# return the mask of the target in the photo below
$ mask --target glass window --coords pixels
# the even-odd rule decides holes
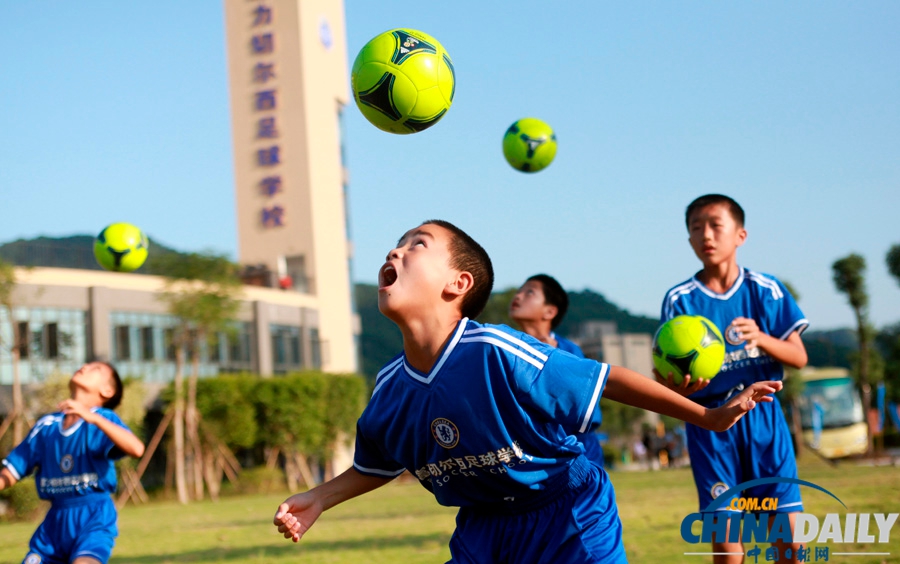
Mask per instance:
[[[141,352],[142,350],[141,359],[147,361],[155,360],[154,343],[154,329],[150,326],[140,328],[141,340]]]
[[[280,332],[272,335],[272,341],[273,359],[276,366],[282,366],[286,364],[285,338]]]
[[[301,331],[299,327],[272,325],[270,328],[272,343],[272,349],[273,369],[277,372],[286,372],[292,370],[297,370],[303,368],[303,361],[301,335]]]
[[[29,358],[29,325],[27,321],[18,322],[18,342],[17,344],[19,352],[19,356],[21,359],[25,359]]]
[[[291,281],[291,288],[296,291],[303,293],[308,293],[310,289],[309,286],[309,281],[306,274],[305,259],[304,255],[295,255],[285,257],[285,264],[287,275]]]
[[[301,366],[301,352],[300,339],[299,334],[290,334],[289,337],[290,348],[291,356],[290,360],[292,365],[297,367]]]
[[[173,361],[176,360],[176,351],[174,339],[174,328],[166,328],[164,331],[164,340],[166,351],[166,358]]]
[[[115,348],[115,353],[116,360],[122,361],[123,360],[131,360],[130,340],[129,327],[126,325],[122,325],[114,327]]]
[[[59,337],[58,324],[54,322],[52,323],[48,323],[44,326],[45,356],[46,358],[53,359],[59,358]]]

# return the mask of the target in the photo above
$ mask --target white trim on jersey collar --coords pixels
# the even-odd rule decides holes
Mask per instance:
[[[403,357],[402,355],[383,368],[376,376],[376,384],[372,393],[372,398],[384,384],[394,376],[402,365],[403,361]]]
[[[65,437],[71,436],[81,425],[85,421],[80,418],[72,426],[67,429],[64,428],[64,424],[65,416],[61,416],[59,419],[59,430],[61,435]]]
[[[722,300],[727,300],[734,295],[741,286],[744,280],[744,269],[738,265],[739,271],[739,276],[730,288],[725,293],[721,294],[714,292],[705,286],[695,275],[692,279],[696,284],[698,289],[706,295],[712,298]]]
[[[405,353],[402,358],[403,367],[407,374],[416,380],[428,385],[436,376],[459,341],[468,323],[469,319],[465,316],[458,324],[454,334],[439,360],[431,370],[429,374],[422,376],[412,367],[407,364]]]

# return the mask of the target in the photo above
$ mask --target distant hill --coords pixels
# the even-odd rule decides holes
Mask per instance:
[[[852,358],[858,349],[856,332],[850,329],[839,329],[824,331],[808,331],[803,333],[803,341],[806,348],[810,366],[835,366],[851,369],[853,362]]]
[[[568,311],[563,321],[558,328],[558,332],[563,335],[571,335],[582,322],[590,320],[606,320],[616,322],[619,331],[623,333],[655,333],[659,324],[659,318],[631,314],[627,311],[606,300],[603,295],[589,289],[578,292],[568,292],[570,302]]]
[[[94,235],[74,235],[60,238],[40,237],[28,240],[22,239],[0,245],[0,259],[19,266],[70,268],[92,270],[103,270],[93,256]],[[146,263],[134,273],[141,274],[155,274],[153,258],[165,254],[180,252],[150,239],[151,253]]]
[[[29,240],[19,240],[0,245],[0,259],[22,266],[35,266],[100,270],[93,256],[93,237],[88,234],[57,238],[41,237]],[[363,374],[371,377],[402,348],[402,338],[397,327],[377,310],[377,286],[358,282],[354,287],[357,309],[362,323],[361,348]],[[571,335],[579,324],[587,320],[606,320],[615,322],[620,332],[654,334],[658,325],[658,318],[631,314],[605,299],[603,295],[590,289],[569,293],[570,307],[565,319],[557,331],[563,336]],[[810,331],[804,334],[810,365],[851,367],[851,358],[857,347],[855,332],[849,329],[826,331]],[[512,290],[506,289],[494,293],[485,315],[487,322],[504,322]],[[151,240],[151,255],[147,262],[136,273],[154,274],[153,256],[180,252]]]

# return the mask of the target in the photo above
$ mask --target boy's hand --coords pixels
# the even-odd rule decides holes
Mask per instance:
[[[739,317],[732,320],[732,325],[746,343],[744,347],[748,349],[757,347],[761,332],[755,320],[751,318]]]
[[[275,514],[273,523],[285,538],[298,542],[311,527],[324,510],[316,501],[315,497],[308,492],[304,492],[290,497],[281,504]]]
[[[753,384],[746,388],[739,394],[720,407],[708,410],[706,418],[709,424],[706,428],[716,432],[721,432],[727,430],[749,411],[756,407],[757,403],[766,403],[774,401],[772,394],[782,389],[783,385],[782,381],[762,381]]]
[[[687,373],[679,384],[674,383],[673,374],[669,373],[667,378],[663,378],[656,368],[652,370],[656,380],[667,387],[683,396],[687,396],[703,389],[709,384],[709,381],[701,378],[693,382],[690,375]]]
[[[74,399],[69,398],[63,401],[58,404],[57,409],[66,415],[73,414],[77,415],[87,422],[92,423],[94,419],[94,414],[88,407]]]

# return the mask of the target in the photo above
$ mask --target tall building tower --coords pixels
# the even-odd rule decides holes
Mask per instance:
[[[322,369],[333,372],[357,372],[359,325],[353,306],[346,194],[347,175],[343,161],[341,114],[348,101],[349,90],[343,0],[224,0],[234,152],[239,261],[246,265],[264,265],[287,292],[298,292],[313,297],[316,307],[307,313],[314,319],[300,320],[307,327],[315,327],[313,339],[322,345]],[[269,326],[265,311],[258,311],[257,327],[264,333]],[[260,334],[260,343],[269,342]]]

